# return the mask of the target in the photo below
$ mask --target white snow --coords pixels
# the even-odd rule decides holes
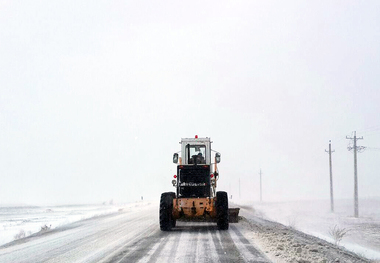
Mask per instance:
[[[289,226],[305,233],[313,235],[332,243],[335,241],[329,233],[335,225],[339,228],[348,230],[348,233],[344,236],[339,244],[349,250],[365,257],[376,260],[380,260],[380,199],[369,199],[359,200],[359,218],[353,218],[353,201],[349,200],[335,200],[335,213],[330,212],[330,200],[313,201],[275,202],[277,203],[263,202],[257,202],[253,203],[245,202],[238,202],[254,208],[254,215],[267,219],[278,222],[286,226]]]
[[[78,221],[106,214],[117,212],[118,210],[136,206],[139,203],[132,203],[125,205],[80,205],[60,206],[28,207],[24,206],[14,207],[0,207],[0,246],[17,239],[17,235],[20,237],[25,237],[38,232],[44,227],[52,229]]]
[[[266,261],[266,256],[274,262],[329,262],[340,256],[341,251],[327,243],[308,237],[304,238],[300,237],[299,232],[271,222],[256,218],[254,214],[260,214],[259,209],[241,209],[246,219],[236,224],[230,224],[229,231],[218,231],[215,223],[199,222],[177,222],[177,226],[170,232],[163,232],[159,230],[158,214],[158,203],[141,203],[129,204],[120,212],[104,217],[100,216],[93,219],[74,223],[67,227],[59,228],[49,234],[30,238],[23,242],[16,242],[12,246],[4,247],[0,252],[0,262],[40,262],[44,261],[53,262],[121,262],[127,260],[134,262],[168,262],[172,261],[191,262],[233,262]],[[90,211],[109,212],[102,209],[88,209],[83,214],[91,215]],[[352,257],[342,255],[342,262],[351,262]],[[275,209],[277,204],[268,204],[268,211]],[[72,210],[66,209],[64,215],[69,215]],[[257,248],[261,250],[264,255],[258,253]],[[368,262],[360,259],[354,262]]]

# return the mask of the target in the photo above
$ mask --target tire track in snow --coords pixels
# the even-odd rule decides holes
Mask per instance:
[[[200,228],[198,227],[196,227],[192,232],[191,230],[189,234],[190,238],[191,242],[190,241],[190,246],[188,246],[185,257],[186,258],[186,262],[193,263],[198,262],[197,259],[198,255],[197,246],[200,232]]]
[[[238,262],[244,262],[243,258],[237,248],[228,231],[220,231],[218,232],[211,232],[213,242],[216,248],[219,259],[221,263]]]
[[[164,262],[168,261],[192,263],[193,262],[199,262],[212,263],[218,261],[218,257],[214,246],[212,246],[212,240],[211,231],[219,231],[213,226],[208,223],[190,222],[185,222],[181,221],[169,234],[175,236],[175,241],[169,243],[167,247],[165,247],[164,252],[169,254],[160,254],[160,260]]]
[[[124,243],[119,250],[116,255],[115,255],[106,263],[111,263],[136,262],[144,257],[154,245],[156,243],[160,240],[159,234],[160,234],[159,230],[154,230],[153,235],[146,239],[146,235],[140,236],[140,238],[133,243],[129,242]]]
[[[119,259],[126,255],[129,251],[126,247],[132,247],[139,244],[143,238],[152,233],[156,228],[156,224],[151,224],[143,231],[141,231],[136,234],[131,235],[131,233],[126,233],[126,235],[119,239],[115,241],[116,245],[112,246],[112,252],[108,251],[108,255],[101,260],[101,262],[113,262],[117,259]],[[97,261],[92,261],[95,262],[99,262]]]
[[[106,218],[100,222],[96,221],[86,227],[92,234],[83,236],[82,238],[77,238],[80,243],[74,242],[70,242],[63,247],[60,255],[53,260],[59,260],[56,262],[61,262],[62,259],[69,258],[75,259],[75,261],[79,263],[84,262],[98,262],[117,249],[120,243],[126,240],[131,242],[143,234],[145,231],[139,231],[141,228],[141,219],[147,223],[144,227],[146,232],[147,230],[155,226],[155,222],[150,219],[149,215],[144,214],[143,217],[137,213],[124,213],[114,217]]]
[[[161,262],[175,261],[175,259],[177,255],[179,245],[181,242],[182,235],[182,231],[177,229],[173,230],[175,231],[167,232],[161,232],[161,235],[165,236],[165,238],[161,240],[159,244],[155,246],[157,248],[153,249],[152,248],[153,252],[148,258],[148,260],[144,261],[145,260],[140,260],[143,262],[147,262],[154,263],[158,261]]]
[[[181,246],[182,248],[186,247],[185,254],[180,259],[190,263],[201,262],[207,263],[214,262],[218,258],[215,247],[211,247],[212,242],[212,238],[211,233],[217,231],[216,226],[210,225],[210,223],[191,222],[183,222],[180,227],[182,232],[186,233],[183,238]]]
[[[244,259],[241,254],[234,241],[231,236],[230,232],[228,231],[219,231],[219,233],[221,237],[222,245],[225,251],[225,255],[226,255],[234,260],[236,259],[236,261],[231,261],[234,262],[245,262]]]
[[[68,258],[76,258],[82,254],[82,255],[91,250],[84,251],[83,247],[90,246],[104,236],[109,234],[110,230],[117,233],[128,227],[124,224],[112,225],[104,224],[104,218],[92,218],[94,219],[76,222],[69,226],[62,227],[62,229],[58,228],[49,233],[49,232],[35,238],[19,247],[10,254],[6,253],[2,253],[0,257],[0,261],[5,262],[16,262],[20,263],[37,262],[61,262]],[[137,218],[130,221],[138,223]],[[80,235],[85,230],[86,234],[82,236]],[[124,215],[117,215],[118,219]],[[34,251],[39,251],[39,253],[34,253]]]
[[[174,258],[176,258],[179,245],[182,235],[182,231],[177,231],[179,232],[174,232],[176,236],[175,235],[174,244],[171,248],[170,253],[171,251],[170,255],[173,255]]]
[[[201,253],[199,254],[203,255],[201,262],[207,263],[211,263],[214,262],[212,257],[217,258],[217,256],[213,252],[211,249],[210,242],[212,239],[211,235],[211,229],[213,229],[208,224],[206,229],[207,231],[201,238],[199,244],[199,248],[201,251]],[[214,230],[212,230],[212,231],[216,231]]]
[[[160,256],[168,244],[171,237],[171,232],[163,232],[155,226],[156,231],[155,229],[152,233],[152,230],[148,231],[145,235],[141,236],[139,240],[136,241],[132,244],[124,245],[115,256],[114,256],[107,262],[111,263],[116,262],[120,263],[129,262],[157,262],[158,258],[163,259]]]
[[[199,247],[201,251],[201,253],[199,254],[203,255],[202,259],[199,261],[206,263],[212,263],[218,258],[216,253],[215,252],[215,247],[211,248],[211,245],[209,245],[213,242],[209,242],[212,240],[211,231],[217,231],[217,230],[209,225],[207,225],[207,231],[201,238],[199,243]]]
[[[271,262],[263,256],[260,251],[253,246],[249,241],[249,240],[245,238],[243,234],[239,231],[237,227],[233,225],[230,225],[230,227],[236,235],[240,241],[238,246],[241,247],[246,250],[250,253],[250,256],[246,256],[244,252],[243,254],[244,256],[248,262],[266,263]]]
[[[146,262],[153,263],[157,262],[158,258],[162,259],[165,256],[161,253],[165,250],[163,249],[168,246],[171,242],[170,240],[174,238],[168,233],[166,232],[161,232],[160,234],[161,238],[157,244],[153,247],[157,247],[154,249],[152,248],[153,253],[152,253],[149,255],[145,256],[146,259],[143,258],[140,262]]]
[[[125,225],[113,223],[112,219],[126,221],[123,217],[131,215],[128,213],[116,213],[114,214],[106,215],[72,223],[45,233],[32,236],[23,240],[23,242],[3,249],[0,253],[0,262],[15,262],[20,263],[25,262],[69,262],[68,258],[77,261],[81,257],[86,257],[94,250],[93,248],[100,239],[110,231],[115,232],[120,231],[120,227],[125,227]],[[130,221],[138,221],[130,217]]]
[[[141,218],[136,217],[131,220],[124,219],[122,223],[118,223],[110,228],[105,228],[100,231],[90,235],[77,240],[81,242],[72,242],[66,245],[60,253],[60,258],[65,258],[65,254],[66,254],[70,257],[69,255],[73,256],[77,255],[79,258],[85,248],[86,251],[97,251],[88,255],[79,262],[98,262],[102,258],[103,258],[112,251],[119,246],[117,244],[127,239],[127,235],[129,236],[128,241],[130,242],[135,239],[142,235],[142,231],[130,231],[137,229],[140,223]],[[105,240],[109,240],[112,236],[112,241],[105,243]],[[146,228],[149,229],[153,227],[153,223],[152,225]],[[148,216],[144,216],[144,219],[148,219]],[[102,248],[96,250],[95,247]],[[102,246],[98,245],[102,242]]]

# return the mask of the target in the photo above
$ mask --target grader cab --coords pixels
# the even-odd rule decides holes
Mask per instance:
[[[166,192],[161,195],[159,216],[160,220],[160,229],[164,231],[168,231],[175,227],[177,219],[185,218],[186,219],[203,219],[217,222],[218,229],[223,230],[227,230],[229,226],[228,197],[227,193],[223,191],[216,191],[217,183],[219,176],[217,165],[220,161],[221,157],[220,153],[216,152],[212,157],[211,142],[210,138],[199,138],[196,135],[195,138],[182,138],[180,143],[181,145],[181,151],[173,155],[173,162],[177,164],[177,172],[172,183],[177,192]]]

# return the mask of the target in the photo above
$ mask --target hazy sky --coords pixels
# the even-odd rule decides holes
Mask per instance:
[[[380,182],[380,1],[197,1],[183,2],[173,1],[0,1],[0,204],[46,204],[93,203],[113,200],[120,202],[137,200],[141,197],[158,201],[161,192],[175,190],[170,184],[177,167],[172,162],[172,154],[180,150],[180,137],[211,137],[214,149],[221,153],[219,190],[226,190],[237,198],[240,178],[241,198],[259,200],[259,169],[263,171],[263,200],[279,200],[329,198],[329,178],[328,155],[325,151],[331,138],[334,150],[333,159],[334,190],[336,198],[353,198],[353,153],[346,151],[349,141],[345,137],[355,131],[364,138],[358,144],[374,148],[358,154],[359,198],[379,196]]]

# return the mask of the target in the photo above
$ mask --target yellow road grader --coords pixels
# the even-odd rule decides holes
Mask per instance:
[[[181,145],[180,157],[178,153],[173,154],[173,162],[177,164],[177,173],[172,181],[173,186],[176,188],[176,192],[166,192],[161,194],[159,217],[161,231],[170,231],[176,224],[176,219],[200,219],[216,221],[219,230],[227,230],[229,227],[229,220],[228,197],[227,193],[223,191],[216,191],[217,182],[219,177],[217,165],[220,162],[221,156],[217,151],[212,158],[211,142],[210,138],[199,138],[196,135],[195,138],[182,138],[180,143]]]

